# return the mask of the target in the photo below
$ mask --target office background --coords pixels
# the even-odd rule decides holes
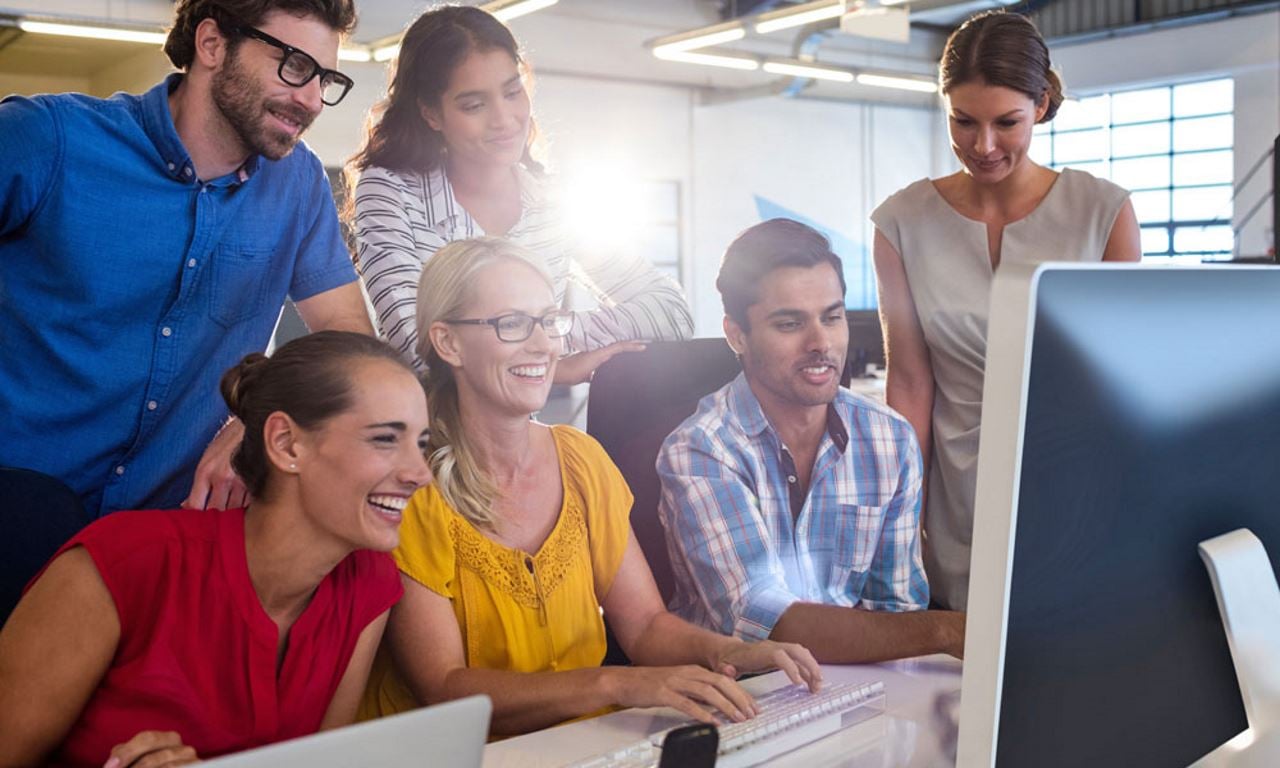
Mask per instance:
[[[552,165],[565,184],[575,225],[603,241],[641,249],[663,268],[679,276],[692,302],[698,335],[719,335],[721,311],[713,283],[722,249],[738,231],[768,215],[787,214],[824,228],[843,252],[850,278],[850,306],[875,306],[869,263],[870,211],[890,193],[919,178],[955,171],[938,96],[851,84],[820,82],[793,95],[782,93],[790,78],[659,60],[643,45],[657,37],[717,22],[736,5],[740,14],[787,6],[785,2],[682,0],[560,0],[557,4],[509,22],[535,70],[535,107]],[[1183,260],[1264,253],[1274,239],[1269,204],[1242,227],[1239,222],[1270,187],[1269,165],[1246,184],[1232,204],[1229,192],[1269,148],[1280,130],[1280,2],[1051,0],[1031,3],[1071,98],[1053,127],[1038,134],[1033,154],[1040,162],[1081,167],[1131,186],[1143,228],[1144,250]],[[0,26],[0,93],[144,91],[170,70],[158,47],[36,35]],[[1001,5],[991,2],[919,3],[913,11],[910,43],[903,44],[836,33],[822,41],[817,57],[826,63],[931,77],[947,31],[973,11]],[[385,91],[386,64],[343,61],[357,86],[340,106],[327,108],[305,137],[327,166],[338,168],[358,147],[366,111]],[[79,18],[161,27],[172,13],[167,0],[11,0],[0,9],[11,25],[23,17]],[[429,3],[405,0],[363,1],[354,43],[370,43],[399,31]],[[728,47],[763,55],[791,56],[798,29],[755,35]],[[1134,149],[1160,132],[1169,137],[1146,152]],[[1188,84],[1221,80],[1192,91]]]

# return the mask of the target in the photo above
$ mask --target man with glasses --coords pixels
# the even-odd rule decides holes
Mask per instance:
[[[0,109],[0,378],[0,465],[27,467],[59,477],[78,492],[92,517],[126,508],[187,506],[233,507],[248,500],[228,461],[243,432],[234,420],[218,432],[227,415],[217,391],[220,374],[247,353],[266,347],[287,294],[310,328],[373,332],[321,163],[298,139],[322,109],[343,99],[353,81],[336,69],[340,36],[355,25],[353,0],[180,0],[164,50],[180,71],[143,95],[118,94],[106,100],[75,94],[4,99]]]

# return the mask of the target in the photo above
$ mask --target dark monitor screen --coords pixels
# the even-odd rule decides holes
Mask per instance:
[[[866,310],[846,310],[846,317],[849,330],[849,343],[846,363],[851,375],[855,377],[867,375],[872,368],[884,367],[885,361],[884,343],[878,310],[873,309]]]
[[[1052,271],[1043,273],[1037,290],[1018,489],[996,759],[998,766],[1187,766],[1246,728],[1245,711],[1210,578],[1196,548],[1199,542],[1244,526],[1261,538],[1274,564],[1280,552],[1280,327],[1280,269],[1235,270],[1222,267],[1202,270]]]

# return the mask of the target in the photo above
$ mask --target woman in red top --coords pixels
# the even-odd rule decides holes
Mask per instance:
[[[222,396],[247,429],[233,463],[255,499],[249,509],[122,512],[98,520],[66,544],[33,582],[0,634],[0,766],[46,763],[62,766],[172,766],[351,723],[390,609],[402,592],[395,566],[385,553],[397,545],[401,510],[414,490],[431,480],[421,451],[429,435],[425,394],[413,373],[380,341],[356,334],[324,331],[288,343],[271,358],[251,354],[222,378]]]

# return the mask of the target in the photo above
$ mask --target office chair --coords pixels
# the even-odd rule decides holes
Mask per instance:
[[[27,583],[42,568],[57,549],[90,522],[78,496],[60,480],[28,469],[0,467],[0,627],[4,623],[18,602]]]
[[[658,514],[660,483],[654,466],[662,442],[681,422],[695,411],[699,400],[732,380],[740,370],[736,357],[722,338],[707,338],[684,341],[650,343],[644,351],[617,355],[597,370],[590,386],[587,411],[587,432],[598,440],[621,471],[635,498],[631,516],[631,526],[650,566],[665,603],[674,596],[674,579]],[[606,663],[627,663],[611,635]]]

